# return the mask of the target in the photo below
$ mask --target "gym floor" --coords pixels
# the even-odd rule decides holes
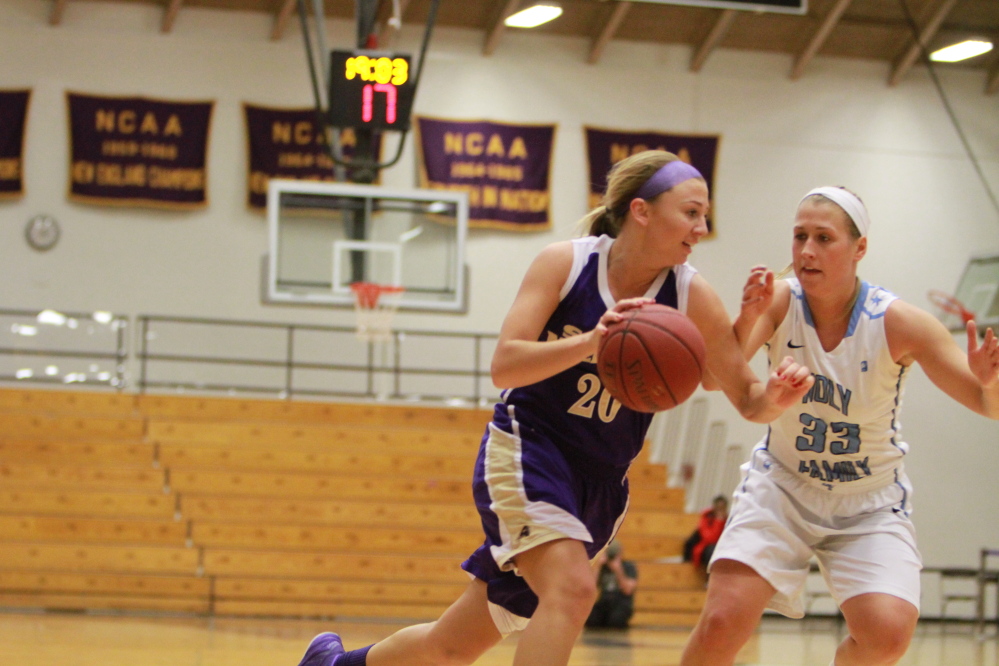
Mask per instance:
[[[317,621],[66,614],[0,613],[0,663],[40,666],[296,666],[312,635],[334,628],[345,637],[348,649],[370,644],[395,631],[400,625],[385,623],[324,623]],[[828,666],[843,627],[834,619],[785,620],[767,617],[756,636],[745,648],[736,663],[745,666]],[[633,629],[625,632],[589,631],[580,639],[570,662],[571,666],[677,665],[688,631]],[[975,638],[970,624],[922,622],[910,650],[899,666],[999,666],[999,642],[990,626],[984,639]],[[512,661],[517,636],[511,636],[476,662],[478,666],[509,665]]]

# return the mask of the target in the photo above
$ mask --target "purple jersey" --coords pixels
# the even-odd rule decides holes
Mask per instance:
[[[510,431],[511,405],[521,428],[533,429],[556,444],[571,465],[595,474],[615,474],[619,477],[641,450],[652,415],[631,410],[622,405],[604,390],[598,377],[595,357],[591,357],[570,368],[537,383],[503,391],[503,402],[496,406],[493,421],[501,429]],[[574,257],[572,269],[561,291],[560,303],[546,324],[539,340],[548,341],[593,330],[603,313],[616,304],[608,288],[607,261],[614,239],[601,235],[573,240]],[[690,280],[696,271],[686,263],[663,270],[644,295],[685,313]]]

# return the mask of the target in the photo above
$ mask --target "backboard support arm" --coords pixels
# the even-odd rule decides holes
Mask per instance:
[[[317,54],[313,50],[313,42],[309,35],[307,10],[305,0],[298,0],[298,8],[319,126],[329,139],[330,156],[336,166],[350,168],[353,172],[351,179],[355,182],[370,183],[375,181],[380,170],[394,165],[400,160],[408,130],[401,132],[394,158],[386,162],[378,162],[373,155],[373,136],[363,137],[359,136],[354,158],[348,160],[344,159],[339,143],[337,130],[330,125],[328,118],[328,100],[323,100],[323,92],[329,90],[329,67],[322,0],[313,0],[316,41],[320,65],[316,67]],[[355,0],[358,16],[358,35],[359,47],[367,46],[369,37],[373,32],[378,0]],[[436,21],[440,0],[431,0],[413,83],[414,96],[419,87],[427,51]],[[356,130],[358,134],[366,132]]]

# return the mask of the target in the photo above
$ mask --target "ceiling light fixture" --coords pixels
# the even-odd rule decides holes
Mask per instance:
[[[505,19],[504,24],[509,27],[524,28],[533,28],[548,22],[560,16],[563,10],[558,2],[543,0],[521,10],[513,14]]]
[[[937,62],[956,62],[968,59],[988,52],[992,50],[993,44],[988,41],[971,39],[939,49],[930,54],[930,60]]]

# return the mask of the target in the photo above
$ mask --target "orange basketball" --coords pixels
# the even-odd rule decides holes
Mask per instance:
[[[610,326],[599,347],[597,365],[600,378],[604,386],[614,398],[630,409],[642,412],[653,412],[671,409],[688,399],[700,384],[705,365],[706,347],[701,333],[688,317],[674,308],[658,304],[650,304],[625,312],[623,320]]]

